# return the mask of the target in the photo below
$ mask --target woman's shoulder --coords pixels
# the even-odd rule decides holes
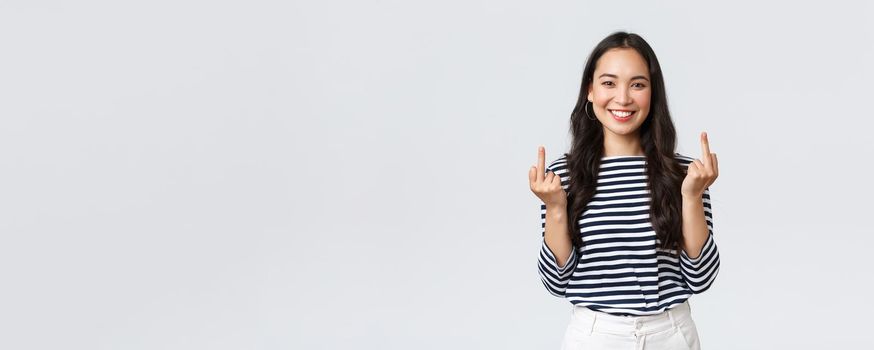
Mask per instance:
[[[567,152],[549,162],[545,170],[547,172],[552,171],[555,175],[559,177],[562,185],[562,188],[567,191],[569,186],[569,180],[570,176],[567,161]]]
[[[567,172],[567,152],[556,158],[555,158],[548,163],[545,170],[548,171],[552,171],[558,175],[563,174]],[[561,174],[558,173],[561,172]]]
[[[680,164],[684,166],[688,166],[693,160],[694,162],[694,158],[688,156],[677,152],[675,152],[674,157],[675,155],[675,158]]]

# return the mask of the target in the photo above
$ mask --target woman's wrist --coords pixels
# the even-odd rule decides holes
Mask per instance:
[[[685,194],[681,194],[682,198],[684,201],[695,200],[702,200],[703,192],[702,194],[692,195]]]
[[[557,204],[547,204],[546,206],[547,214],[550,215],[563,215],[567,212],[567,207],[566,203],[559,203]]]

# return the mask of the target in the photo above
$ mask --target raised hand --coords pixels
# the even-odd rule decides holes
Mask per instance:
[[[538,163],[529,169],[529,184],[532,191],[547,207],[562,206],[567,206],[567,196],[561,184],[561,177],[555,174],[551,171],[545,174],[545,148],[541,145],[538,150]]]
[[[686,176],[682,184],[681,191],[682,195],[694,198],[700,198],[708,187],[715,181],[718,176],[718,164],[716,154],[710,152],[709,143],[706,132],[702,132],[700,138],[702,150],[702,158],[693,160],[689,165]]]

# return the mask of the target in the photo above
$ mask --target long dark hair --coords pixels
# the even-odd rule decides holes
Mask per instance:
[[[599,120],[588,119],[585,109],[589,86],[592,82],[597,61],[608,50],[616,48],[630,48],[636,50],[648,64],[651,88],[651,102],[649,114],[640,127],[639,134],[647,163],[646,171],[651,198],[650,209],[650,220],[660,242],[660,248],[675,249],[678,255],[682,245],[682,209],[681,185],[686,172],[675,157],[676,133],[668,108],[662,71],[655,54],[647,42],[637,34],[616,31],[599,42],[589,56],[583,73],[580,94],[570,119],[570,131],[572,135],[572,149],[566,154],[569,173],[568,200],[569,228],[573,244],[577,249],[583,246],[578,220],[595,194],[604,141],[603,127]]]

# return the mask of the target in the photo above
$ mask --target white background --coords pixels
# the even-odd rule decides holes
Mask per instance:
[[[707,131],[721,171],[712,191],[715,236],[721,251],[721,272],[711,290],[689,299],[705,349],[784,349],[859,348],[870,343],[871,288],[872,92],[874,85],[874,12],[867,2],[726,2],[721,4],[625,2],[391,1],[183,1],[0,1],[0,349],[557,349],[570,315],[570,302],[549,295],[538,278],[536,265],[541,235],[539,201],[528,189],[527,170],[536,160],[537,145],[546,145],[548,162],[569,149],[568,120],[577,97],[584,60],[596,43],[617,29],[639,33],[652,45],[661,63],[682,154],[699,157],[698,132]]]

